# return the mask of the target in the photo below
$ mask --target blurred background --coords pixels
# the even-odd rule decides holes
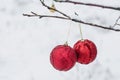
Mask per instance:
[[[71,47],[76,43],[76,41],[80,40],[80,36],[78,24],[73,22],[59,19],[45,18],[40,19],[38,18],[29,18],[22,15],[24,13],[29,13],[32,11],[42,15],[42,14],[55,15],[59,15],[57,16],[61,15],[57,13],[51,13],[49,10],[42,6],[39,0],[0,0],[0,55],[0,80],[42,80],[40,79],[47,80],[120,80],[120,49],[120,32],[111,31],[97,28],[86,25],[81,24],[83,34],[83,38],[91,40],[97,45],[98,53],[97,57],[95,61],[88,65],[82,65],[77,63],[70,71],[64,72],[58,71],[53,68],[50,63],[49,58],[50,53],[52,49],[56,46],[60,44],[64,44],[67,39],[68,35],[67,34],[70,28],[70,32],[68,42]],[[78,14],[80,19],[85,21],[87,22],[91,22],[102,25],[107,26],[113,25],[118,17],[120,16],[120,11],[111,10],[91,7],[78,5],[59,3],[54,3],[57,9],[73,17],[75,12]],[[120,1],[118,0],[81,0],[79,1],[85,2],[106,5],[111,6],[120,7]],[[47,5],[51,6],[53,1],[51,0],[44,0]],[[116,28],[120,28],[120,26],[116,26]],[[74,1],[78,1],[80,0],[76,0]],[[120,19],[119,22],[120,24]]]

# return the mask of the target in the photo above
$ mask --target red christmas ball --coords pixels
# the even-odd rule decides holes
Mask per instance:
[[[67,71],[71,69],[75,64],[77,60],[76,53],[75,52],[70,46],[66,45],[59,45],[55,47],[52,51],[50,55],[50,61],[53,67],[58,70],[61,71]]]
[[[75,51],[77,56],[77,62],[81,63],[82,64],[88,64],[95,60],[97,53],[97,49],[95,44],[91,41],[87,39],[83,40],[80,40],[75,43],[74,48]]]

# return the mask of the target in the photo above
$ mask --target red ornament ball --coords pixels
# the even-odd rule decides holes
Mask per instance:
[[[80,40],[75,43],[74,48],[75,51],[77,56],[77,62],[81,63],[82,64],[88,64],[95,60],[97,53],[97,49],[95,44],[91,41],[87,39],[83,40]]]
[[[55,47],[52,51],[50,55],[50,61],[53,67],[56,69],[60,71],[67,71],[71,69],[75,64],[77,60],[77,57],[75,52],[70,46],[66,45],[59,45]]]

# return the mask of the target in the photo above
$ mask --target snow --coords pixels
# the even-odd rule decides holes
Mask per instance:
[[[80,80],[120,80],[120,73],[119,69],[120,65],[119,60],[120,62],[120,49],[119,51],[120,43],[120,36],[119,38],[120,32],[116,32],[97,28],[86,25],[81,24],[82,29],[83,33],[83,37],[92,40],[97,46],[98,50],[98,54],[96,60],[92,63],[88,65],[75,64],[77,65],[69,71],[65,72],[58,71],[54,69],[50,63],[49,58],[50,53],[53,48],[57,45],[62,44],[64,44],[67,39],[67,34],[70,27],[71,25],[70,33],[68,41],[70,46],[73,46],[76,41],[80,39],[78,24],[73,22],[59,19],[45,18],[41,19],[37,18],[29,18],[21,15],[24,13],[30,13],[30,11],[32,11],[41,14],[60,15],[57,13],[50,13],[47,9],[43,7],[39,1],[40,0],[3,0],[0,4],[0,59],[0,80],[57,80],[55,79],[64,80],[77,80],[78,75]],[[119,11],[100,9],[102,8],[92,8],[84,6],[81,6],[69,4],[65,4],[55,3],[57,8],[63,12],[78,19],[81,19],[88,22],[94,22],[106,26],[113,25],[118,16],[120,16],[120,12]],[[119,0],[105,0],[103,3],[103,0],[80,0],[82,1],[93,3],[104,4],[104,5],[119,6],[120,2]],[[52,1],[50,0],[45,0],[45,2],[49,5],[51,5]],[[79,14],[80,18],[74,16],[74,12],[77,12]],[[76,71],[77,66],[79,69],[79,71]]]

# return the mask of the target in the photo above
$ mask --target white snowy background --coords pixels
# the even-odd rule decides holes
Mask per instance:
[[[64,44],[64,43],[67,39],[67,34],[70,27],[69,44],[72,47],[76,41],[78,41],[80,38],[78,23],[74,23],[74,22],[57,19],[47,18],[40,19],[38,18],[29,18],[22,15],[24,13],[29,13],[32,11],[40,14],[59,15],[58,13],[52,13],[48,10],[42,6],[39,0],[0,0],[0,80],[79,80],[120,80],[120,32],[111,31],[97,28],[81,24],[84,38],[87,39],[85,38],[92,40],[97,46],[98,50],[98,54],[96,60],[92,63],[88,65],[85,65],[77,64],[69,71],[65,72],[61,72],[54,69],[50,63],[49,58],[50,53],[52,49],[56,46],[60,44]],[[87,22],[92,22],[103,25],[107,26],[112,25],[114,24],[116,19],[120,16],[120,11],[116,11],[112,10],[97,8],[85,6],[81,6],[69,4],[65,4],[55,3],[56,8],[67,14],[71,16],[74,16],[74,12],[78,12],[80,19],[81,19]],[[120,7],[120,0],[80,0],[84,2],[95,3],[104,5]],[[45,0],[45,3],[50,6],[52,4],[52,0]],[[116,28],[120,28],[120,26],[116,26]],[[79,67],[79,72],[78,70]]]

